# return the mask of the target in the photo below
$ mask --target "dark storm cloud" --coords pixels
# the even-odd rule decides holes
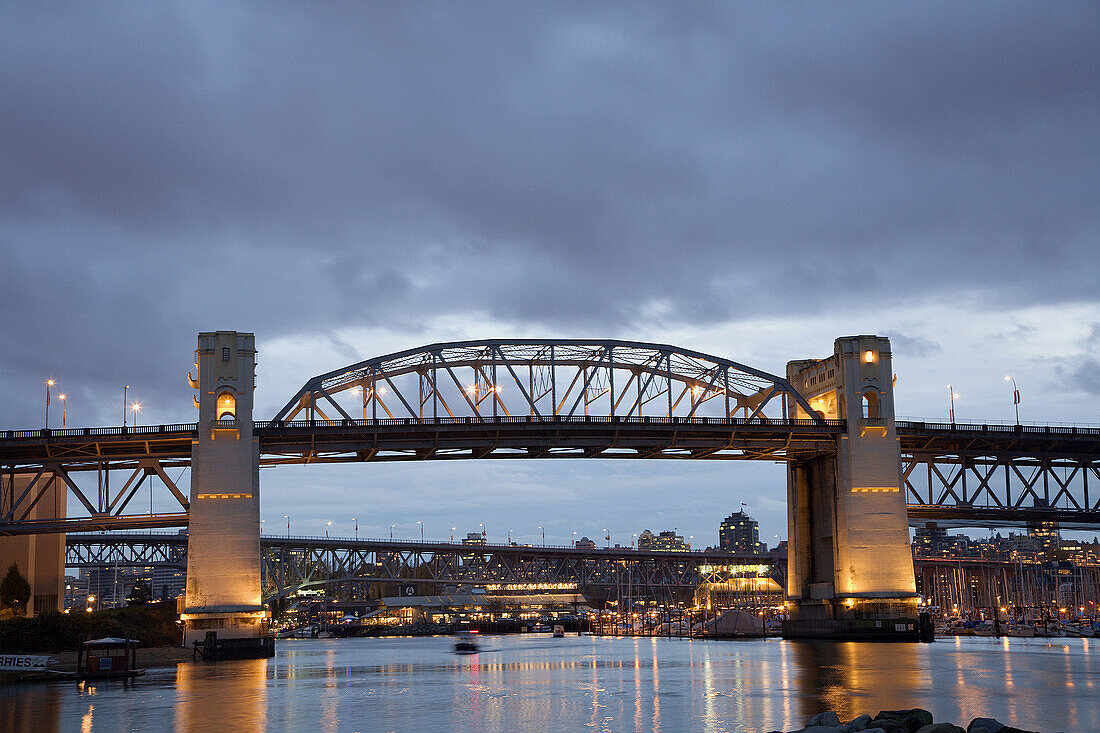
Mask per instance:
[[[46,6],[8,3],[0,11],[0,261],[4,276],[2,376],[6,384],[36,384],[61,358],[92,396],[137,372],[153,385],[177,380],[199,329],[255,330],[267,338],[360,325],[417,332],[433,314],[480,314],[537,330],[643,334],[654,303],[668,322],[713,323],[763,313],[858,309],[868,303],[971,295],[995,304],[1096,300],[1100,153],[1100,17],[1094,5],[849,5],[817,6],[525,4],[219,4]],[[28,422],[37,400],[19,394],[5,405],[4,423]]]

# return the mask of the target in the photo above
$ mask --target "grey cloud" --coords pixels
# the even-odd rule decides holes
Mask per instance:
[[[1079,360],[1079,364],[1070,370],[1068,375],[1071,385],[1082,391],[1094,396],[1100,396],[1100,362],[1093,358],[1084,358]]]
[[[893,351],[908,357],[924,357],[942,351],[941,346],[934,341],[918,336],[909,336],[895,332],[886,332],[885,334],[890,340]]]
[[[105,395],[128,373],[173,380],[163,365],[187,359],[196,330],[231,327],[277,336],[352,326],[395,328],[414,336],[434,313],[481,314],[519,327],[610,335],[645,332],[647,305],[660,301],[669,323],[719,324],[738,318],[966,295],[989,305],[1097,300],[1100,100],[1100,15],[1087,3],[1056,6],[945,5],[754,8],[716,4],[603,7],[569,3],[524,8],[496,5],[315,5],[240,3],[159,7],[74,4],[61,10],[9,3],[0,12],[0,258],[9,285],[0,309],[9,346],[0,361],[7,382],[30,385],[68,354],[67,373]],[[5,407],[4,421],[32,420],[37,399],[19,392]],[[120,365],[118,347],[136,340],[144,344]]]

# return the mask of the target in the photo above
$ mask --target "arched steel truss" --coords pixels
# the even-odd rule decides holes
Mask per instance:
[[[271,421],[282,424],[304,413],[306,419],[331,423],[344,420],[402,418],[425,422],[461,418],[483,419],[526,415],[536,419],[598,415],[614,418],[655,417],[738,417],[767,421],[766,407],[785,416],[788,400],[798,404],[809,415],[817,414],[786,379],[733,361],[667,345],[612,340],[493,340],[437,343],[360,362],[310,379]]]

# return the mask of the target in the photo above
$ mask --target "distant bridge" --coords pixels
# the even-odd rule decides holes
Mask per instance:
[[[725,576],[731,566],[769,565],[769,574],[782,584],[786,564],[765,556],[714,551],[662,552],[617,548],[585,548],[520,545],[471,544],[393,540],[272,536],[266,535],[261,538],[261,564],[265,600],[282,597],[303,589],[348,582],[435,583],[449,585],[514,585],[521,586],[573,584],[583,592],[625,592],[629,588],[656,598],[695,590],[701,582]],[[68,534],[65,565],[72,568],[153,567],[186,568],[187,538],[186,534],[128,533]]]

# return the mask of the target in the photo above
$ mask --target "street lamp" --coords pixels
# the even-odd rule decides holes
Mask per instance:
[[[607,528],[603,528],[603,532],[605,535],[606,548],[610,548],[610,536],[609,531]]]
[[[355,536],[356,542],[358,538],[358,531],[357,518],[353,517]]]
[[[508,532],[508,544],[511,545],[512,539],[512,534],[514,531],[513,529],[509,529]]]
[[[419,525],[422,544],[424,540],[424,529],[422,521],[417,520],[417,524]]]
[[[136,427],[137,425],[137,419],[138,413],[142,407],[140,403],[134,403],[131,407],[133,414],[133,426]]]
[[[123,426],[125,429],[126,425],[127,416],[126,413],[128,404],[127,399],[127,392],[130,387],[127,383],[124,387],[123,411],[124,419]]]
[[[260,534],[262,535],[263,530],[263,526],[266,520],[262,519],[260,521]]]
[[[950,408],[949,409],[949,420],[951,424],[955,424],[954,400],[960,397],[958,394],[954,392],[952,385],[949,384],[947,387],[949,391]]]
[[[325,536],[327,540],[329,537],[329,526],[331,526],[332,522],[331,520],[326,522]]]
[[[67,396],[64,392],[59,395],[59,399],[62,401],[63,409],[63,429],[66,425],[66,404]]]
[[[576,548],[576,538],[577,532],[573,530],[572,535],[572,546]]]
[[[390,527],[390,540],[394,539],[393,538],[393,530],[396,526],[395,524],[391,524]]]
[[[48,417],[50,402],[50,387],[55,384],[54,380],[48,379],[46,382],[46,392],[45,415],[45,427],[49,429],[49,421]]]
[[[634,549],[635,547],[635,542],[637,537],[637,533],[633,533],[632,535],[631,548]]]
[[[453,543],[454,541],[454,532],[458,529],[454,526],[451,527],[450,542]]]
[[[545,532],[544,527],[540,525],[538,528],[541,532],[542,540],[542,546],[545,547]]]
[[[1007,381],[1011,381],[1013,386],[1013,403],[1015,408],[1016,418],[1016,425],[1020,424],[1019,412],[1020,394],[1018,387],[1013,377],[1007,374],[1004,378]]]
[[[486,532],[485,529],[484,524],[479,522],[479,527],[481,527],[481,533],[483,538],[487,537],[486,536]]]
[[[690,551],[691,550],[692,544],[694,537],[693,535],[689,535],[688,546],[688,550]]]
[[[289,539],[290,534],[291,524],[289,515],[284,514],[284,517],[287,521],[287,535]]]

